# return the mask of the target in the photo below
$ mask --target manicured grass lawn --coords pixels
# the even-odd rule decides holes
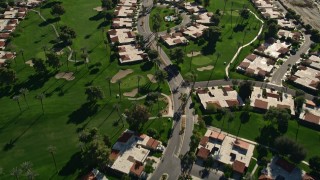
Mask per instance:
[[[166,118],[163,117],[163,118],[149,120],[144,126],[142,131],[145,133],[147,133],[147,130],[151,128],[156,129],[160,136],[159,140],[166,144],[168,141],[169,132],[171,128],[172,122],[172,120],[170,121]]]
[[[160,32],[165,31],[169,28],[176,26],[175,22],[165,22],[164,18],[167,16],[176,14],[175,13],[175,10],[171,8],[164,7],[160,6],[162,7],[157,7],[153,8],[150,14],[150,21],[149,26],[150,24],[150,28],[152,31],[152,27],[154,22],[152,17],[156,14],[160,14],[162,21],[160,24],[161,25],[159,30]]]
[[[244,4],[246,5],[255,12],[255,11],[250,2],[245,0],[246,1],[227,1],[227,4],[225,12],[221,19],[220,26],[222,31],[221,35],[221,39],[216,43],[215,47],[206,47],[207,43],[201,44],[194,42],[190,41],[190,44],[186,48],[186,54],[198,51],[202,52],[202,55],[195,57],[191,58],[186,56],[183,63],[179,65],[183,76],[184,75],[192,70],[198,74],[198,81],[204,81],[210,79],[223,79],[225,75],[226,64],[230,62],[237,50],[239,45],[243,45],[251,41],[258,33],[261,23],[250,13],[249,19],[243,21],[239,15],[239,10],[241,10]],[[215,0],[210,2],[210,6],[207,8],[209,12],[214,12],[218,9],[223,10],[224,5],[224,1]],[[238,57],[240,58],[233,64],[237,64],[241,62],[245,56],[249,54],[252,48],[249,45],[249,48],[244,49],[242,55]],[[209,65],[214,65],[214,71],[197,71],[197,68],[207,66]],[[231,3],[233,2],[233,8],[234,10],[231,16]],[[169,53],[169,48],[164,48],[167,53]],[[239,24],[244,26],[235,27]],[[191,68],[190,67],[190,61],[192,58]],[[200,63],[196,62],[198,59]],[[231,19],[232,17],[232,25],[231,23]],[[220,56],[218,59],[218,53]],[[181,47],[184,49],[186,47]]]
[[[48,77],[40,76],[35,76],[35,70],[24,64],[21,54],[17,58],[17,63],[11,66],[16,70],[19,79],[14,88],[10,89],[0,88],[0,134],[1,157],[0,162],[5,174],[0,179],[8,179],[11,170],[25,161],[31,161],[34,166],[34,170],[39,174],[38,179],[76,179],[83,166],[80,161],[78,141],[78,133],[82,128],[99,127],[101,134],[108,135],[114,143],[121,133],[129,126],[125,123],[124,128],[121,123],[115,123],[120,119],[113,105],[119,102],[121,112],[131,107],[133,103],[123,96],[121,103],[116,96],[118,89],[118,84],[111,84],[111,97],[109,93],[108,83],[104,78],[112,77],[121,69],[131,69],[135,72],[123,79],[122,92],[128,92],[138,87],[136,77],[137,73],[143,77],[139,85],[145,89],[144,93],[157,90],[159,84],[151,84],[146,75],[154,72],[153,66],[146,62],[133,65],[119,65],[117,60],[110,58],[110,48],[104,45],[105,35],[101,29],[108,30],[108,25],[103,22],[103,18],[97,18],[97,12],[92,9],[102,3],[98,0],[69,0],[62,3],[67,13],[61,17],[62,21],[54,24],[60,26],[65,24],[70,26],[77,32],[77,37],[71,47],[79,53],[84,46],[88,51],[90,60],[89,67],[93,66],[88,70],[85,65],[79,65],[77,73],[73,64],[69,62],[70,70],[75,72],[75,80],[71,81],[59,80],[54,79],[55,72],[51,69],[51,73]],[[12,45],[18,53],[23,48],[26,61],[36,56],[44,58],[43,45],[49,49],[53,46],[52,42],[56,38],[50,25],[43,23],[35,13],[30,11],[26,20],[22,21],[17,30],[21,36],[12,39]],[[105,98],[98,102],[98,108],[89,113],[86,101],[85,88],[89,86],[100,86],[105,94]],[[19,88],[28,88],[30,92],[27,97],[29,109],[21,96],[20,101],[23,112],[19,112],[18,104],[12,100],[13,95],[18,95]],[[50,145],[54,145],[57,149],[55,156],[60,173],[56,175],[51,156],[46,149]],[[47,96],[43,101],[45,113],[42,113],[40,101],[34,98],[38,93],[43,93]],[[48,19],[53,18],[50,14],[50,0],[46,8],[41,8],[41,13]],[[67,71],[66,55],[61,55],[63,65],[59,71]],[[163,93],[169,94],[169,88],[167,84],[163,84],[160,88]],[[166,133],[172,124],[167,122]],[[165,106],[164,102],[160,102],[160,107]],[[151,114],[156,114],[154,109]],[[165,136],[161,137],[164,141]]]
[[[239,112],[234,112],[234,116],[235,116],[234,120],[228,123],[227,117],[221,117],[220,118],[218,114],[214,114],[209,116],[205,116],[204,119],[206,123],[212,126],[220,128],[224,131],[250,140],[256,141],[256,138],[260,135],[262,128],[271,122],[263,120],[263,114],[252,112],[248,122],[244,123],[240,123],[240,116],[241,112],[237,111]],[[297,142],[301,143],[307,150],[308,152],[306,160],[315,155],[318,154],[318,148],[316,148],[320,146],[320,134],[316,131],[300,125],[297,137]],[[288,131],[284,135],[296,140],[296,134],[298,127],[298,123],[293,120],[289,121]]]

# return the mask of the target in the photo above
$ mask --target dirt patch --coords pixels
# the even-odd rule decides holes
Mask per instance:
[[[299,0],[282,0],[283,3],[290,8],[296,11],[301,17],[305,24],[309,24],[313,26],[316,29],[320,30],[320,20],[319,22],[320,16],[320,4],[319,2],[315,2],[308,0],[303,1]]]
[[[64,79],[68,81],[71,81],[75,79],[74,73],[72,72],[61,72],[55,75],[56,80],[57,79]]]
[[[203,67],[200,68],[197,68],[197,71],[204,71],[211,70],[215,67],[211,65]]]
[[[134,72],[132,69],[127,69],[125,70],[121,70],[116,74],[112,77],[111,82],[111,83],[115,83],[119,80]]]
[[[201,52],[197,51],[198,52],[189,53],[188,52],[187,57],[193,57],[197,56],[201,54]]]
[[[147,74],[148,79],[153,83],[157,83],[156,79],[155,79],[154,75],[150,74]]]
[[[92,9],[98,12],[100,12],[104,10],[105,9],[100,6],[97,7]]]
[[[35,64],[31,61],[33,60],[29,60],[24,63],[28,65],[31,67],[35,66],[33,65]]]
[[[136,96],[138,92],[138,88],[133,89],[132,91],[123,93],[124,96],[129,97],[135,97]]]

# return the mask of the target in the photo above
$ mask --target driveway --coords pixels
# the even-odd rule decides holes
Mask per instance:
[[[302,53],[306,53],[310,47],[310,46],[312,43],[312,41],[310,39],[310,35],[304,35],[305,39],[304,43],[303,43],[298,52],[294,55],[290,56],[288,60],[281,65],[274,73],[271,80],[271,83],[278,85],[282,85],[282,81],[284,78],[285,74],[286,74],[289,67],[289,63],[290,65],[294,65],[300,58],[300,56]]]

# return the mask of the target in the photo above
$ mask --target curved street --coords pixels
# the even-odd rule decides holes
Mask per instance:
[[[182,107],[182,103],[179,96],[184,93],[190,94],[190,87],[183,87],[182,85],[184,81],[180,73],[170,69],[172,63],[170,59],[161,47],[157,47],[154,34],[150,29],[149,20],[150,14],[146,14],[145,16],[141,16],[138,20],[137,30],[144,38],[147,43],[146,44],[152,49],[157,50],[162,61],[160,68],[167,71],[170,79],[168,82],[172,93],[172,103],[174,114],[175,114],[171,137],[168,142],[168,144],[162,158],[162,161],[152,175],[151,179],[158,180],[165,173],[169,174],[169,179],[177,179],[181,173],[181,166],[179,156],[185,154],[189,149],[190,138],[192,134],[194,122],[194,109],[189,107],[192,102],[190,97],[188,100],[185,107],[185,113],[182,117],[186,118],[186,128],[182,134],[180,134],[181,122],[180,124],[181,115],[183,111]],[[296,62],[299,58],[301,53],[306,52],[311,43],[310,36],[306,35],[305,37],[305,41],[296,55],[289,58],[274,74],[272,78],[272,83],[268,83],[257,81],[252,81],[254,86],[273,88],[280,91],[286,92],[294,96],[296,91],[285,87],[281,87],[281,80],[287,71],[288,65]],[[220,80],[213,80],[209,81],[196,82],[194,87],[220,86],[223,85],[232,85],[232,81]],[[146,7],[148,13],[151,11],[153,4],[151,1],[143,0],[142,4]],[[190,22],[190,16],[184,15],[183,23],[173,28],[184,26]],[[209,179],[219,179],[220,174],[210,173]],[[202,168],[194,164],[191,174],[196,174],[197,170]],[[313,95],[306,94],[306,99],[313,99]],[[159,32],[160,35],[167,32]],[[239,83],[244,80],[237,80]]]
[[[289,65],[291,66],[295,64],[300,58],[300,55],[303,53],[307,53],[312,42],[310,39],[310,35],[308,35],[304,34],[305,40],[303,44],[301,46],[298,52],[296,52],[296,54],[289,57],[275,72],[272,77],[271,82],[271,83],[279,85],[282,85],[282,82],[283,78],[287,72]]]

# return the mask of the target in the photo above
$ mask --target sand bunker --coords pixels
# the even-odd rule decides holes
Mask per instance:
[[[33,60],[29,60],[24,63],[28,65],[31,67],[35,66],[33,65],[35,64],[31,61]]]
[[[202,71],[211,70],[215,67],[211,65],[203,67],[200,68],[197,68],[197,71]]]
[[[201,52],[197,51],[199,52],[193,52],[193,55],[192,53],[188,53],[187,56],[188,57],[193,57],[197,56],[201,54]]]
[[[100,12],[104,10],[104,8],[103,8],[100,6],[92,9],[98,12]]]
[[[123,93],[124,96],[129,97],[135,97],[138,93],[138,88],[133,89],[132,91]]]
[[[55,75],[56,80],[57,79],[64,79],[68,81],[71,81],[75,79],[74,73],[72,72],[61,72]]]
[[[125,70],[121,70],[116,74],[112,77],[111,82],[111,83],[115,83],[119,80],[134,72],[132,69],[127,69]]]
[[[155,79],[154,75],[150,74],[147,74],[148,79],[153,83],[157,83],[156,79]]]

